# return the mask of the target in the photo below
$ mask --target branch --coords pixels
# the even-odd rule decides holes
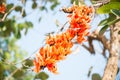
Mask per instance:
[[[103,47],[103,51],[102,54],[104,55],[105,59],[106,57],[105,53],[106,49],[107,48]]]
[[[88,41],[90,50],[91,53],[95,53],[95,52],[92,41],[94,40],[90,37],[88,37]]]
[[[17,69],[15,69],[9,76],[4,79],[6,80],[10,80],[11,77],[19,70],[21,70],[19,68]]]
[[[6,12],[1,20],[0,18],[0,22],[4,21],[7,16],[10,12],[16,8],[16,6],[13,6],[7,13]]]
[[[109,45],[110,41],[103,35],[99,35],[99,31],[98,30],[94,31],[90,36],[87,36],[93,40],[97,40],[101,42],[106,49],[110,50],[110,43]]]
[[[111,1],[109,0],[98,0],[97,2],[96,0],[93,6],[97,8],[102,6],[103,5],[107,4]],[[92,0],[91,1],[92,3]]]
[[[115,25],[111,25],[110,28],[110,50],[109,51],[110,55],[106,66],[102,80],[115,80],[118,69],[119,55],[119,51],[120,45],[119,41],[120,39],[120,35],[118,33],[120,29],[120,25],[119,25],[116,23]]]
[[[16,65],[25,61],[26,60],[31,58],[32,56],[33,58],[34,53],[35,53],[40,49],[36,49],[31,55],[24,59],[18,62],[14,63],[11,64]]]
[[[95,53],[94,50],[94,48],[91,48],[89,45],[89,47],[84,44],[82,44],[83,47],[91,53]]]
[[[105,51],[106,49],[110,50],[110,41],[103,35],[99,35],[99,31],[97,30],[95,31],[88,36],[88,41],[89,47],[84,44],[82,46],[91,53],[93,53],[91,54],[95,53],[95,51],[92,41],[93,43],[93,39],[94,40],[100,41],[103,45],[105,49],[103,52],[104,56],[105,55]]]
[[[68,21],[64,23],[64,24],[60,29],[60,31],[62,31],[67,23],[68,23]]]

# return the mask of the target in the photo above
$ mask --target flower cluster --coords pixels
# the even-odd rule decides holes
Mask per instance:
[[[36,55],[36,59],[34,59],[34,64],[35,66],[34,71],[37,72],[38,72],[46,67],[48,68],[48,70],[54,73],[57,73],[57,70],[56,63],[60,61],[61,60],[65,59],[67,55],[71,53],[71,49],[73,45],[73,41],[72,43],[73,38],[78,38],[76,39],[78,43],[82,43],[85,39],[85,36],[87,36],[89,32],[88,31],[90,27],[89,26],[90,19],[89,14],[92,13],[92,9],[89,7],[81,5],[74,5],[69,9],[72,9],[72,13],[69,13],[68,18],[69,16],[69,19],[70,27],[64,32],[60,34],[56,34],[55,36],[51,35],[47,36],[46,41],[46,45],[40,48],[39,52]]]
[[[44,47],[40,48],[40,50],[38,54],[36,54],[36,59],[34,61],[35,67],[36,65],[35,71],[38,72],[40,71],[38,70],[45,68],[43,67],[47,67],[49,71],[54,72],[52,73],[57,73],[56,65],[56,61],[57,62],[64,59],[66,55],[70,54],[71,50],[70,49],[73,45],[72,41],[71,43],[72,36],[71,38],[71,34],[68,30],[68,32],[63,33],[59,35],[53,36],[48,36],[46,40],[46,45]]]
[[[1,4],[0,7],[0,13],[4,14],[6,9],[5,4]]]
[[[77,37],[77,42],[79,43],[83,43],[81,42],[85,41],[85,35],[86,37],[89,33],[89,31],[88,31],[90,27],[88,23],[90,22],[90,16],[89,16],[91,12],[92,14],[92,8],[90,7],[88,7],[84,5],[77,6],[79,5],[73,5],[71,9],[73,10],[73,13],[68,15],[69,19],[70,17],[69,23],[70,21],[70,28],[74,29],[78,29],[76,31],[77,35],[76,33]]]

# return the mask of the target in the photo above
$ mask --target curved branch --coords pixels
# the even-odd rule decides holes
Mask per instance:
[[[88,36],[88,41],[89,47],[84,44],[82,46],[91,53],[95,53],[95,50],[92,42],[94,41],[92,40],[96,40],[99,41],[103,44],[104,48],[110,50],[110,41],[103,35],[99,35],[99,31],[97,30],[95,31]]]
[[[7,16],[10,12],[16,8],[16,6],[13,6],[7,13],[6,12],[1,20],[0,18],[0,22],[4,21]]]
[[[103,35],[99,35],[99,33],[97,29],[96,31],[95,31],[89,36],[87,37],[89,37],[93,40],[97,40],[101,42],[104,46],[106,49],[110,50],[110,41]]]
[[[4,79],[6,80],[10,80],[11,77],[19,70],[21,70],[17,68],[17,69],[14,70],[9,76]]]

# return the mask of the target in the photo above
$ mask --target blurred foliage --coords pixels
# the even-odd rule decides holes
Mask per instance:
[[[33,27],[33,26],[32,22],[26,21],[22,23],[17,23],[14,17],[10,19],[6,19],[4,22],[0,22],[0,36],[3,37],[7,37],[11,36],[12,33],[15,37],[16,38],[18,38],[18,40],[21,36],[21,32],[24,28],[25,30],[25,35],[27,33],[28,29]]]
[[[90,77],[93,67],[92,65],[89,69],[87,76]]]
[[[95,73],[93,74],[92,75],[92,80],[102,80],[102,79],[99,74]]]
[[[120,2],[109,2],[109,3],[102,6],[97,9],[97,13],[101,14],[110,13],[111,9],[116,9],[120,10],[120,6],[117,5],[120,5]]]
[[[15,63],[17,63],[19,61],[24,59],[23,55],[24,56],[27,55],[27,52],[24,51],[19,48],[20,47],[15,44],[15,43],[17,39],[15,38],[3,38],[5,39],[1,38],[0,41],[0,78],[2,78],[2,80],[6,79],[6,78],[12,74],[14,74],[9,78],[11,79],[12,77],[12,80],[17,79],[18,80],[18,78],[20,78],[19,80],[21,80],[21,76],[22,77],[25,77],[27,73],[26,71],[25,73],[25,69],[19,69]],[[14,72],[15,71],[17,72]]]
[[[120,21],[120,8],[119,4],[120,6],[120,1],[118,0],[112,0],[107,4],[105,4],[97,9],[97,13],[100,14],[108,14],[108,16],[110,17],[106,18],[99,23],[98,26],[102,26],[102,27],[99,33],[101,35],[103,35],[110,26],[111,25],[115,24],[116,22]]]
[[[120,17],[120,10],[114,9],[112,9],[111,12],[115,15]]]
[[[0,0],[0,4],[5,4],[6,6],[6,10],[4,14],[0,13],[0,80],[30,80],[34,78],[34,75],[28,71],[26,70],[31,70],[32,72],[33,63],[31,59],[24,59],[24,55],[25,57],[27,54],[27,52],[23,50],[21,50],[19,46],[16,45],[17,39],[18,41],[21,37],[21,33],[23,32],[24,29],[24,35],[26,35],[29,29],[34,27],[32,26],[34,26],[32,22],[25,19],[29,14],[25,11],[27,10],[26,7],[29,4],[25,4],[30,0],[18,0],[18,2],[21,4],[17,4],[17,1],[15,2],[9,2],[9,0]],[[39,9],[39,11],[46,11],[47,13],[48,9],[54,10],[60,3],[59,0],[43,0],[39,1],[35,0],[31,0],[32,4],[31,5],[31,10]],[[35,78],[39,78],[43,80],[47,80],[48,76],[46,73],[43,72],[36,75]],[[23,22],[19,21],[19,17],[23,20],[21,21]],[[47,4],[50,3],[50,5],[48,8]],[[41,16],[40,15],[39,21],[41,20]],[[18,15],[15,14],[19,14],[19,15],[18,17]]]
[[[43,80],[47,80],[49,76],[44,72],[42,72],[38,73],[35,77],[34,80],[37,79]]]
[[[33,66],[33,60],[27,59],[23,62],[22,67],[22,69],[27,69]]]

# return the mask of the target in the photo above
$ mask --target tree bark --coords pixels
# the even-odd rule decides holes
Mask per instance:
[[[117,23],[114,25],[110,26],[110,50],[109,51],[110,55],[108,59],[108,60],[104,73],[102,80],[115,80],[118,68],[118,67],[119,53],[118,55],[120,46],[119,42],[120,40],[120,34],[117,33],[120,31],[120,24],[119,26],[120,21],[119,23]]]

